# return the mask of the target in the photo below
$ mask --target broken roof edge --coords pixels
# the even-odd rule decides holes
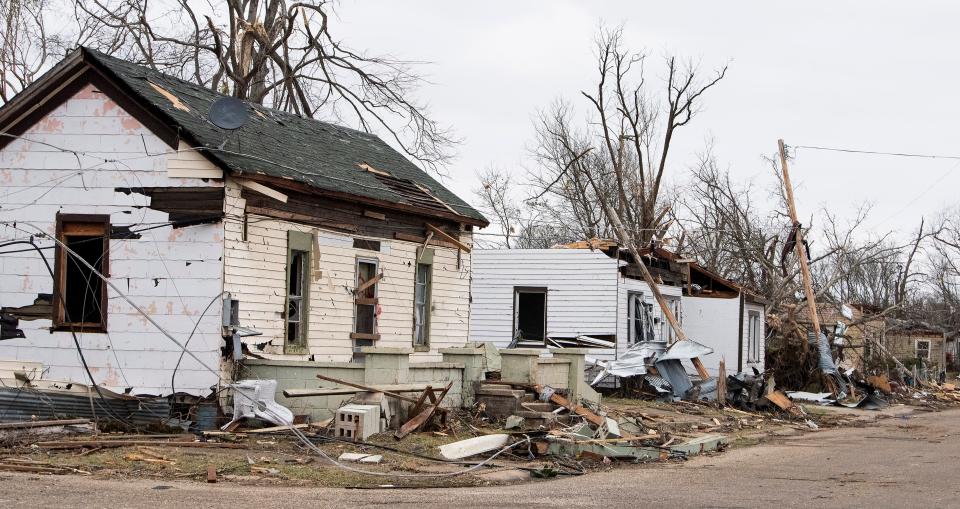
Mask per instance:
[[[218,150],[203,143],[186,127],[129,84],[117,72],[110,68],[110,62],[119,61],[131,66],[142,67],[152,75],[156,74],[170,80],[219,96],[223,95],[196,84],[100,52],[83,46],[78,46],[67,54],[63,59],[0,107],[0,130],[6,135],[0,135],[0,149],[13,141],[36,121],[36,114],[45,114],[52,103],[59,104],[54,97],[83,84],[91,83],[99,87],[106,84],[124,97],[120,98],[111,97],[175,151],[180,140],[194,148],[206,159],[229,175],[248,178],[259,174],[239,170],[217,154]],[[420,210],[401,199],[385,200],[366,195],[341,191],[337,193],[368,204],[405,212],[414,212],[428,218],[437,218],[484,228],[491,224],[486,217],[400,153],[374,134],[315,119],[303,117],[259,104],[243,102],[255,112],[264,112],[272,115],[316,122],[329,128],[379,142],[402,157],[422,174],[416,182],[432,191],[438,186],[461,203],[452,204],[462,210],[434,211],[425,209]],[[311,192],[336,192],[308,182],[299,182]],[[144,80],[153,85],[164,85],[151,80],[149,76],[144,76]],[[442,202],[449,210],[448,200],[441,198]],[[320,179],[333,177],[317,174]]]

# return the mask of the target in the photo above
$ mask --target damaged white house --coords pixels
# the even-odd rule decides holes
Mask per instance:
[[[642,343],[657,351],[662,351],[675,340],[674,333],[647,285],[633,266],[634,261],[628,252],[613,242],[594,239],[548,249],[499,249],[474,251],[470,334],[472,342],[494,342],[497,347],[556,348],[588,348],[590,357],[603,362],[618,359],[629,349]],[[682,260],[662,248],[645,253],[643,262],[660,282],[659,288],[689,338],[713,349],[714,353],[701,359],[708,372],[715,376],[723,357],[728,374],[755,368],[764,370],[764,338],[765,318],[763,302],[731,281],[727,281],[689,260]]]
[[[468,336],[472,228],[488,225],[483,216],[374,135],[227,98],[210,90],[82,47],[0,109],[0,338],[0,358],[32,371],[28,376],[98,386],[130,395],[210,394],[229,372],[234,352],[261,358],[346,362],[362,361],[361,346],[413,348],[413,358],[437,362],[440,348],[465,344]],[[164,334],[187,346],[195,359]],[[244,345],[233,344],[233,338],[247,335]]]

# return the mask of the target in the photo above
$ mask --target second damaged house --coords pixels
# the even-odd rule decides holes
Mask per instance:
[[[655,355],[662,355],[678,338],[655,299],[649,286],[640,276],[632,256],[613,241],[593,239],[548,249],[528,250],[479,250],[474,253],[472,294],[471,339],[492,342],[499,347],[556,348],[588,348],[590,357],[599,364],[624,365],[625,370],[609,369],[608,373],[622,377],[645,372],[644,361]],[[728,373],[764,368],[763,351],[764,307],[761,301],[738,286],[701,267],[691,260],[682,260],[669,251],[658,249],[644,251],[641,262],[658,281],[658,287],[670,309],[690,338],[715,352],[700,361],[708,376],[718,376],[721,359],[725,359]],[[608,376],[595,381],[607,387],[618,382],[615,377]]]
[[[439,348],[465,344],[467,334],[471,231],[488,222],[477,212],[376,136],[221,96],[208,89],[86,49],[77,50],[0,110],[0,255],[1,359],[23,368],[0,372],[16,377],[3,385],[40,387],[43,380],[69,387],[92,384],[119,397],[186,395],[202,397],[215,393],[239,357],[346,362],[362,360],[364,346],[409,348],[420,361],[439,361]]]

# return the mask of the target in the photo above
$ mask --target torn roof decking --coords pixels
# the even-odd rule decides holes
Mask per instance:
[[[204,87],[169,76],[142,66],[81,47],[16,97],[0,110],[0,130],[18,133],[19,123],[30,123],[29,112],[37,108],[37,99],[57,92],[90,65],[101,78],[97,84],[103,86],[107,80],[177,135],[190,143],[216,164],[231,173],[280,185],[311,189],[335,198],[348,199],[355,197],[373,204],[479,226],[489,225],[484,216],[375,135],[249,103],[250,115],[244,126],[234,131],[221,129],[208,121],[207,114],[212,103],[224,96]],[[10,140],[0,140],[1,146]]]

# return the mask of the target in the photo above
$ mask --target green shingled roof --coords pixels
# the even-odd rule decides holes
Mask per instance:
[[[206,154],[232,171],[244,174],[258,174],[289,179],[323,190],[344,193],[372,199],[414,206],[421,205],[409,197],[394,190],[383,179],[359,166],[363,164],[423,186],[459,214],[486,224],[486,219],[480,213],[375,135],[249,103],[251,110],[248,122],[241,128],[234,131],[222,130],[206,119],[211,103],[224,96],[206,88],[84,47],[83,52],[130,89],[144,101],[176,123],[179,129],[201,146],[209,149]],[[176,107],[155,85],[174,95],[189,111]]]

